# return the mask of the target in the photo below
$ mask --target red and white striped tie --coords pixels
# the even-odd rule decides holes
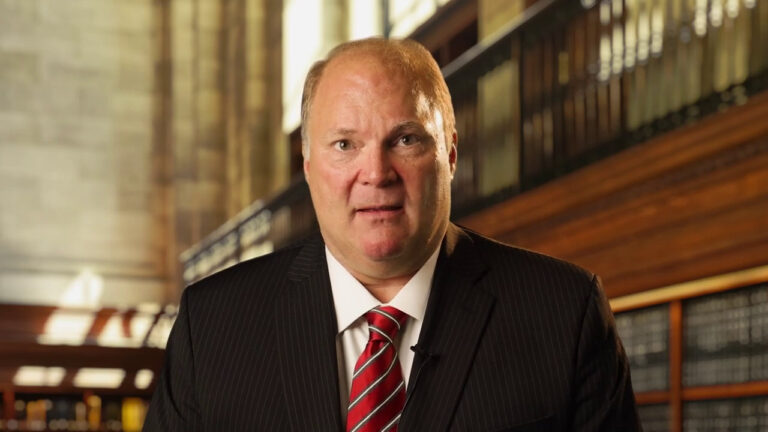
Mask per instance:
[[[365,314],[369,325],[370,335],[367,345],[357,361],[353,375],[347,419],[347,432],[373,432],[396,431],[405,402],[405,386],[394,340],[401,326],[405,322],[407,315],[393,307],[379,306]]]

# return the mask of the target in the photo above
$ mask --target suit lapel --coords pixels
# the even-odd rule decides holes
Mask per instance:
[[[402,430],[446,430],[450,423],[472,363],[478,344],[484,331],[495,300],[493,296],[478,287],[478,283],[488,268],[478,255],[470,236],[454,225],[450,225],[439,256],[424,322],[419,339],[419,346],[433,355],[429,361],[422,355],[415,356],[409,381],[409,399],[400,424]]]
[[[295,259],[289,271],[287,285],[276,302],[277,346],[281,362],[282,380],[290,424],[294,430],[337,431],[341,429],[336,351],[336,338],[337,328],[332,294],[321,236],[317,235],[305,244]]]

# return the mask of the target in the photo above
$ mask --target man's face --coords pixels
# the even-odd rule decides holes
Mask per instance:
[[[410,82],[399,74],[388,71],[376,58],[341,54],[327,65],[318,84],[308,120],[309,154],[303,165],[323,237],[331,252],[358,278],[377,280],[407,275],[416,271],[440,243],[447,228],[450,208],[450,184],[455,167],[456,150],[453,144],[447,146],[441,114],[435,109],[431,110],[423,95],[412,95]]]

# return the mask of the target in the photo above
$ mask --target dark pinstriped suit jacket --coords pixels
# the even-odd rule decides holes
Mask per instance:
[[[399,431],[639,431],[627,360],[618,339],[609,307],[596,276],[570,264],[528,251],[506,246],[451,225],[441,250],[418,346],[433,356],[416,355],[409,381],[408,396]],[[339,404],[336,353],[336,321],[322,239],[318,234],[299,245],[225,270],[189,287],[182,296],[180,312],[168,343],[165,366],[147,416],[144,430],[195,431],[338,431],[343,430]]]

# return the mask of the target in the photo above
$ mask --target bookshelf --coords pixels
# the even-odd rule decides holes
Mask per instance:
[[[176,306],[147,305],[137,308],[81,308],[2,304],[0,308],[0,431],[28,431],[39,430],[84,431],[139,431],[162,364],[165,342],[176,315]],[[50,323],[61,325],[66,331],[61,331]]]
[[[749,432],[765,431],[768,427],[768,397],[758,397],[756,398],[741,398],[686,402],[683,407],[683,431],[689,431],[712,432],[726,430],[735,430]]]
[[[91,390],[79,393],[23,392],[14,392],[6,391],[6,395],[0,403],[0,410],[6,414],[0,418],[0,431],[34,431],[38,430],[81,431],[140,431],[143,423],[149,403],[149,395],[130,396],[116,393],[97,393]]]
[[[652,404],[650,405],[643,405],[638,407],[638,413],[642,423],[644,432],[665,432],[669,430],[670,412],[669,405],[665,404]]]
[[[700,432],[726,430],[763,431],[768,429],[768,266],[710,278],[612,300],[618,331],[629,357],[640,417],[645,431]]]
[[[616,325],[629,358],[632,372],[633,389],[637,392],[668,391],[669,379],[669,305],[661,305],[648,308],[621,314],[616,317]]]

